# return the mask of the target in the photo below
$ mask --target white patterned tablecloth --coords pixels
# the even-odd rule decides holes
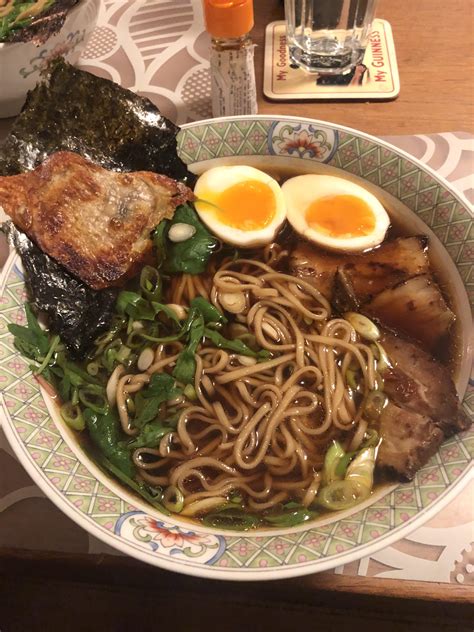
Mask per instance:
[[[208,59],[209,38],[204,31],[200,0],[106,0],[102,5],[98,25],[79,63],[81,68],[110,79],[149,98],[172,120],[179,124],[211,116]],[[474,479],[435,517],[408,537],[372,556],[334,570],[335,574],[370,576],[474,585]],[[0,430],[0,546],[46,551],[120,554],[83,531],[59,511],[33,483],[16,459]],[[434,135],[384,137],[390,142],[408,152],[435,169],[473,204],[474,200],[474,137],[462,132],[448,132]]]

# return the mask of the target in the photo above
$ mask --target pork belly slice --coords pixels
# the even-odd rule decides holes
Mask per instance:
[[[430,267],[427,252],[427,238],[419,236],[404,238],[398,238],[381,246],[377,249],[362,255],[357,258],[353,258],[340,269],[344,274],[359,302],[362,303],[384,290],[395,285],[404,279],[421,274],[430,274]]]
[[[195,197],[190,189],[166,176],[148,172],[119,173],[107,170],[72,152],[61,151],[51,155],[33,171],[14,176],[0,177],[0,204],[16,225],[38,244],[40,248],[93,289],[100,289],[119,284],[137,272],[150,256],[152,247],[150,232],[163,219],[172,217],[177,206]]]
[[[463,430],[470,426],[470,422],[460,409],[457,395],[453,381],[448,368],[418,346],[388,332],[384,332],[380,341],[390,360],[392,367],[385,370],[382,374],[384,381],[384,390],[386,394],[397,406],[420,415],[431,417],[436,425],[447,436]]]
[[[300,241],[290,254],[289,264],[291,273],[295,276],[303,279],[308,282],[321,292],[328,300],[332,301],[335,275],[339,266],[344,264],[346,257],[343,255],[336,255],[328,253],[322,250],[317,246],[305,241]]]
[[[444,438],[443,432],[430,417],[410,410],[403,409],[389,401],[383,411],[379,421],[379,433],[382,439],[377,456],[377,469],[392,475],[396,475],[398,479],[411,480],[415,474],[438,450]]]
[[[361,309],[365,313],[379,320],[386,326],[422,343],[431,352],[441,351],[443,346],[447,341],[449,330],[456,317],[447,305],[438,287],[428,275],[421,275],[409,279],[395,286],[380,293],[372,300],[364,304]]]
[[[322,292],[327,299],[332,300],[337,269],[342,271],[358,303],[362,303],[376,294],[412,276],[429,272],[429,262],[427,254],[427,238],[420,236],[402,237],[386,243],[369,252],[358,255],[348,255],[327,253],[308,242],[300,242],[290,254],[290,268],[293,274],[308,281]]]

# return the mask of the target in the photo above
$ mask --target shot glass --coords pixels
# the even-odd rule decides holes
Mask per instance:
[[[362,61],[370,33],[375,10],[376,0],[285,0],[285,14],[287,30],[287,40],[291,62],[299,66],[309,72],[334,75],[345,74]]]

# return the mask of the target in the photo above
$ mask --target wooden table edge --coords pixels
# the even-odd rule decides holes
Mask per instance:
[[[175,588],[180,587],[206,592],[208,586],[215,586],[218,580],[196,580],[196,578],[170,572],[142,563],[130,558],[106,554],[94,554],[36,551],[23,549],[0,547],[0,576],[34,579],[46,578],[49,580],[68,581],[72,578],[77,582],[120,585],[131,584],[137,587],[155,585],[168,585],[172,576]],[[306,601],[309,594],[320,593],[348,593],[354,595],[365,595],[413,601],[439,601],[452,604],[474,604],[474,586],[435,582],[343,575],[325,572],[297,578],[264,582],[221,582],[222,590],[226,590],[225,586],[255,586],[266,587],[277,596],[284,587],[289,594],[298,592],[301,600]]]

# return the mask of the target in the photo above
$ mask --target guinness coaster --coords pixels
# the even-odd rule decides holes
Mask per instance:
[[[387,21],[375,18],[363,62],[344,75],[335,75],[311,74],[294,65],[290,65],[284,21],[278,21],[267,24],[265,36],[264,84],[264,95],[273,100],[285,101],[296,100],[383,100],[392,99],[398,96],[400,89],[399,75],[391,26]]]

